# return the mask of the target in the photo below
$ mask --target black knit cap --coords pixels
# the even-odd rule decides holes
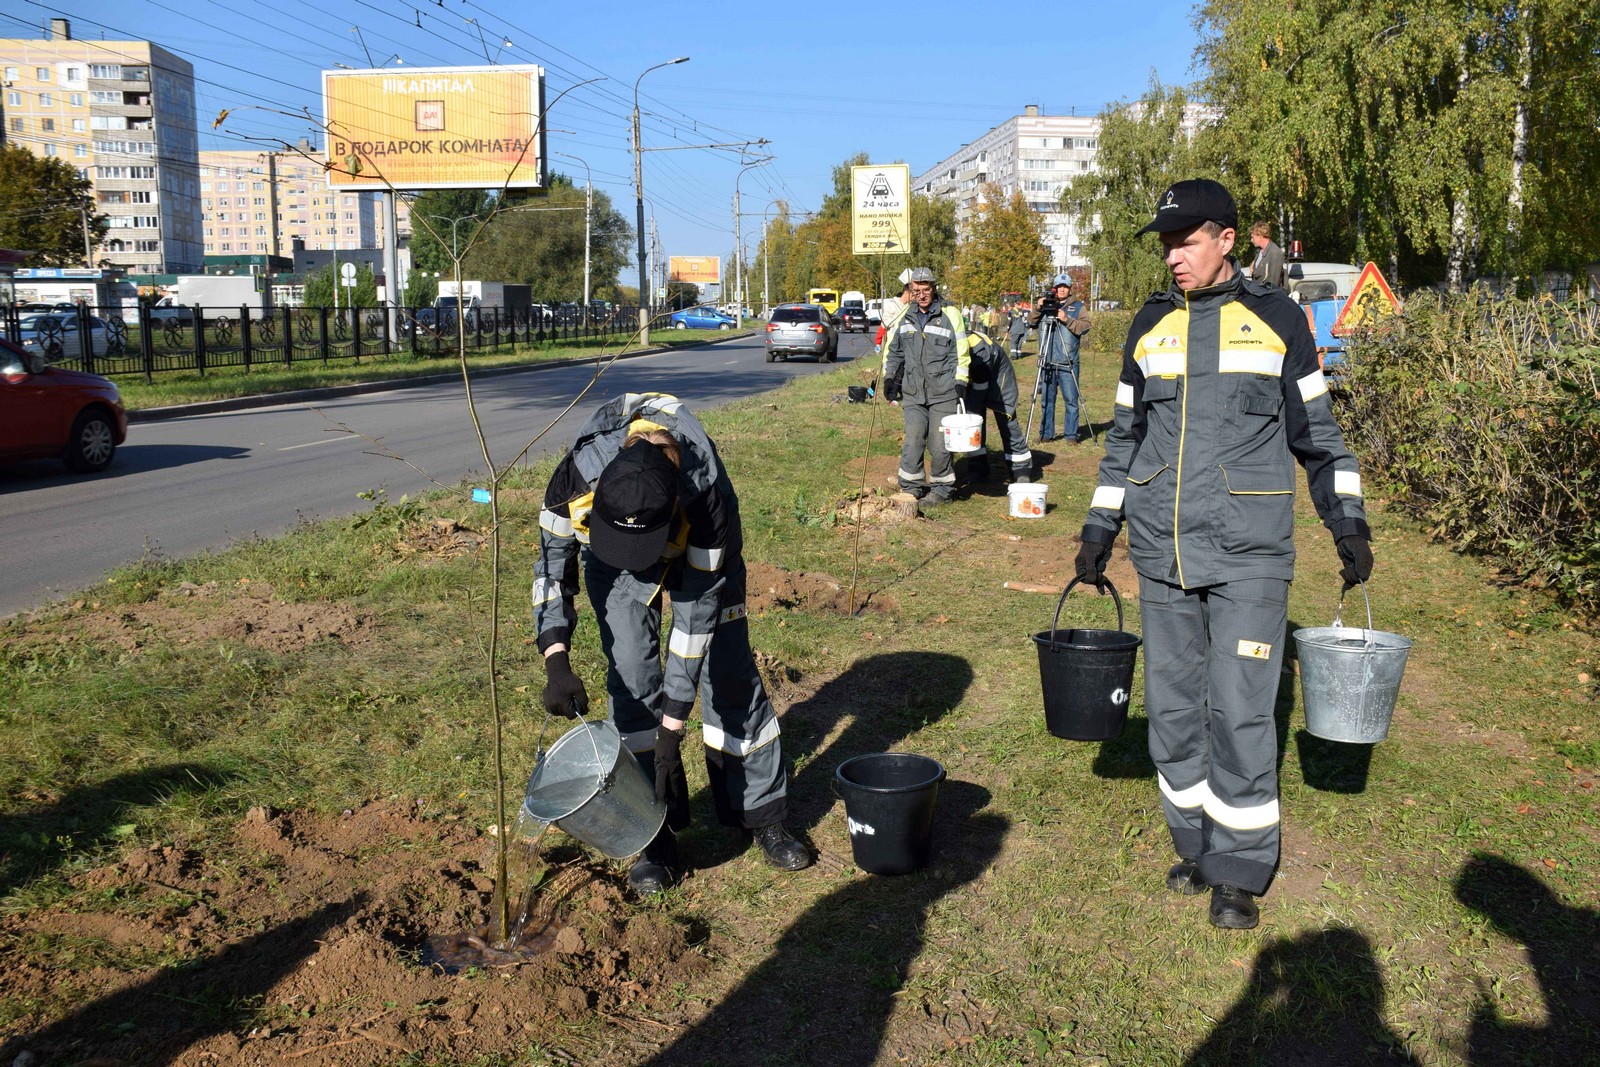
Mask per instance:
[[[647,441],[638,441],[621,451],[603,470],[597,479],[588,526],[591,550],[605,564],[623,571],[644,571],[659,560],[670,534],[679,499],[679,472],[663,451]]]
[[[1188,229],[1209,221],[1237,231],[1238,221],[1236,204],[1228,189],[1220,183],[1209,179],[1192,179],[1173,183],[1158,200],[1154,219],[1137,233],[1157,232],[1161,233]]]

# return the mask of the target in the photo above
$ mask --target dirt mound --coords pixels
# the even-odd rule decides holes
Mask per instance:
[[[79,876],[86,897],[116,911],[46,910],[0,919],[0,945],[13,960],[0,975],[0,1000],[29,1012],[0,1028],[0,1062],[10,1064],[26,1050],[39,1062],[184,1063],[352,1065],[390,1063],[412,1057],[425,1062],[467,1062],[517,1053],[565,1020],[614,1013],[699,971],[705,959],[689,945],[689,930],[666,915],[626,903],[617,872],[590,863],[578,849],[558,843],[545,851],[552,873],[539,890],[539,953],[451,974],[427,963],[422,949],[429,936],[484,925],[492,892],[492,839],[455,822],[425,818],[410,804],[375,803],[335,816],[251,809],[229,841],[196,848],[181,840],[136,850],[120,863]],[[60,1019],[67,1002],[82,1006]]]
[[[269,584],[245,580],[237,587],[224,589],[216,581],[200,585],[187,581],[166,589],[157,600],[114,610],[92,610],[77,619],[83,632],[135,654],[154,637],[161,636],[178,643],[236,641],[271,652],[290,652],[322,640],[336,640],[351,646],[363,643],[371,633],[371,618],[358,615],[342,604],[317,602],[297,603],[278,600]]]
[[[400,558],[447,559],[475,553],[487,543],[488,536],[447,518],[440,518],[408,525],[393,545],[394,554]]]
[[[860,522],[866,526],[882,526],[914,521],[918,518],[917,499],[909,493],[899,492],[890,493],[871,488],[863,496],[857,490],[834,503],[832,513],[834,521],[849,526]]]
[[[851,594],[849,586],[824,573],[791,572],[780,567],[752,561],[748,566],[746,598],[747,609],[753,613],[777,610],[833,613],[847,615],[851,613]],[[891,599],[881,596],[870,596],[865,586],[857,588],[857,611],[893,612],[896,605]]]

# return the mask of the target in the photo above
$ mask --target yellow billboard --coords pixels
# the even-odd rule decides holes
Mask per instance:
[[[910,252],[910,183],[909,166],[905,164],[852,166],[852,252],[856,255],[906,254]]]
[[[323,86],[329,184],[340,189],[396,189],[534,187],[543,186],[546,155],[541,118],[543,111],[543,68],[531,65],[512,66],[405,68],[323,71]]]
[[[689,256],[670,256],[668,281],[701,284],[719,284],[721,280],[721,257]]]

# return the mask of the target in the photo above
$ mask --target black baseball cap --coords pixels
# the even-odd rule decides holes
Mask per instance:
[[[1161,233],[1182,230],[1210,221],[1227,228],[1238,229],[1237,209],[1233,198],[1227,188],[1220,183],[1209,179],[1189,179],[1172,184],[1158,200],[1154,220],[1140,230],[1138,234],[1153,232]]]
[[[589,524],[590,549],[604,563],[621,571],[644,571],[659,560],[670,534],[679,499],[679,472],[663,451],[648,441],[638,441],[623,450],[603,469],[596,482]]]

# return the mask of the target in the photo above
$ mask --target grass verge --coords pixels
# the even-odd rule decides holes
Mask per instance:
[[[1102,745],[1063,743],[1045,732],[1031,633],[1047,628],[1054,598],[1004,588],[1021,574],[1044,587],[1067,576],[1100,451],[1093,443],[1041,451],[1052,510],[1039,522],[1007,521],[1003,488],[991,485],[923,520],[863,529],[858,566],[872,605],[862,616],[770,606],[751,620],[783,717],[795,824],[819,847],[825,862],[800,876],[778,876],[756,864],[705,863],[720,845],[697,760],[688,759],[698,821],[683,851],[703,867],[668,906],[709,930],[715,965],[667,998],[639,1004],[655,1046],[641,1049],[638,1030],[580,1018],[561,1039],[586,1062],[1106,1064],[1584,1062],[1600,1038],[1591,960],[1600,935],[1595,796],[1597,642],[1539,593],[1498,586],[1484,565],[1435,545],[1373,492],[1375,624],[1416,641],[1390,740],[1372,748],[1321,743],[1304,731],[1296,677],[1284,675],[1277,709],[1285,844],[1282,868],[1255,933],[1219,933],[1205,924],[1205,898],[1176,898],[1160,886],[1170,859],[1136,683],[1127,733]],[[252,804],[336,812],[374,797],[403,796],[482,825],[492,821],[484,683],[488,575],[483,551],[439,551],[434,520],[481,531],[488,511],[440,497],[197,558],[123,571],[67,606],[0,627],[0,912],[119,910],[137,903],[94,894],[79,875],[129,848],[221,839]],[[705,415],[739,488],[750,562],[850,580],[857,538],[837,508],[860,484],[871,408],[839,403],[848,367]],[[884,749],[918,751],[946,765],[933,868],[895,880],[856,872],[831,772],[847,756]],[[525,772],[538,722],[523,710],[542,684],[525,604],[546,464],[514,478],[501,499],[506,549],[501,666],[514,708],[508,746]],[[345,612],[344,638],[273,647],[218,635],[204,623],[265,589],[283,608]],[[61,1004],[11,1004],[0,976],[0,1034],[90,996],[84,967],[134,966],[102,950],[17,942],[6,947],[11,966],[57,969],[66,984]],[[1291,625],[1326,624],[1338,593],[1336,553],[1302,495]],[[1118,366],[1104,343],[1084,358],[1088,414],[1106,417]],[[867,484],[882,487],[898,452],[898,412],[879,407]],[[583,605],[574,661],[596,694],[604,671],[592,615]],[[1114,625],[1106,602],[1076,595],[1066,610],[1075,625]],[[717,1044],[741,1018],[759,1023],[758,1047]],[[213,582],[214,596],[190,610],[188,594]]]

